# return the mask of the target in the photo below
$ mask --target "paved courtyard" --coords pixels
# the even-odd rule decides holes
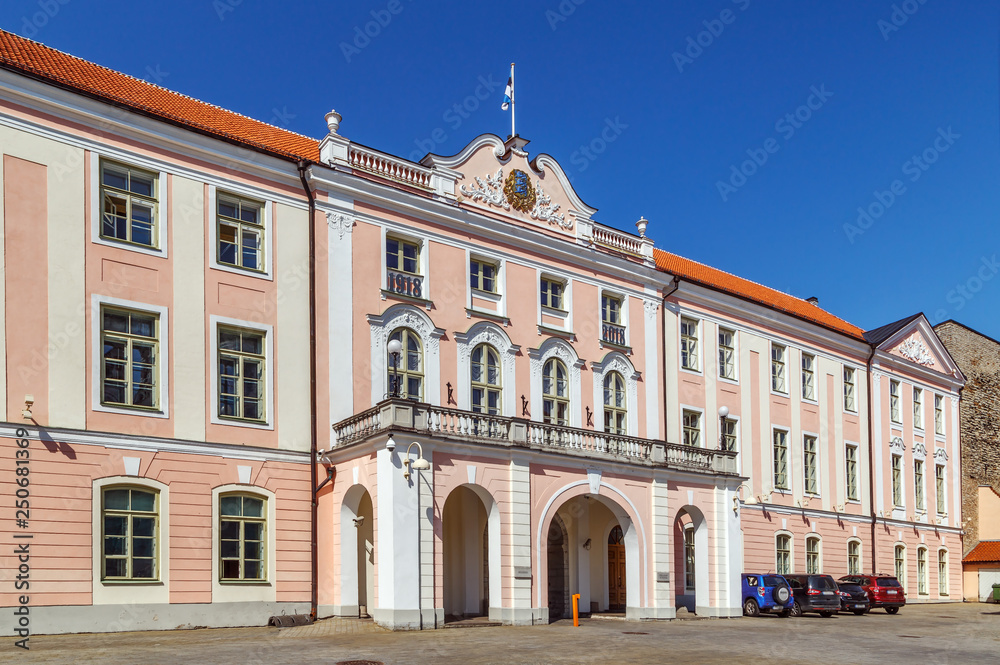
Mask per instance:
[[[896,617],[877,610],[866,616],[841,615],[826,619],[809,615],[798,619],[770,617],[727,620],[698,619],[639,623],[605,619],[587,619],[576,629],[569,620],[536,627],[486,627],[403,633],[387,632],[367,621],[331,619],[309,626],[289,628],[247,628],[31,637],[29,652],[14,647],[13,638],[0,638],[0,663],[111,663],[149,665],[191,663],[266,665],[375,661],[391,665],[409,663],[472,663],[495,664],[568,663],[765,663],[769,665],[798,663],[867,664],[919,663],[923,665],[966,663],[996,663],[1000,657],[1000,605],[954,603],[905,607]]]

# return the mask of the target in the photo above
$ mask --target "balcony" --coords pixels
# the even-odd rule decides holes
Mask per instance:
[[[380,433],[397,432],[415,432],[442,439],[499,447],[520,448],[559,453],[572,456],[710,474],[738,476],[736,452],[708,449],[605,433],[592,430],[546,424],[524,419],[487,415],[399,399],[388,399],[372,408],[333,425],[333,450],[363,442]]]

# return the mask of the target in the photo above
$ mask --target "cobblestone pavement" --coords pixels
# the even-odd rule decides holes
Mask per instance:
[[[30,652],[15,648],[13,638],[0,638],[0,664],[26,663],[104,663],[148,665],[195,663],[257,665],[336,663],[353,660],[377,661],[390,665],[409,663],[482,663],[487,665],[549,663],[727,663],[789,665],[794,663],[873,664],[918,663],[922,665],[998,662],[1000,651],[1000,606],[954,603],[905,607],[896,617],[877,610],[866,616],[840,615],[826,619],[815,616],[783,619],[770,616],[748,619],[640,622],[588,619],[577,629],[567,620],[546,626],[449,629],[404,633],[386,631],[365,620],[329,619],[310,626],[287,628],[246,628],[50,636],[32,636]]]

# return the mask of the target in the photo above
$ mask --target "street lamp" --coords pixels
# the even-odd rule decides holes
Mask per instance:
[[[393,375],[393,384],[390,393],[390,397],[395,398],[399,398],[399,377],[398,368],[402,346],[402,342],[398,339],[393,339],[388,342],[387,349],[392,359]]]
[[[420,471],[430,469],[430,464],[422,455],[422,445],[418,442],[414,441],[408,446],[405,458],[403,462],[405,469],[403,478],[409,480],[410,476],[410,469]],[[409,457],[410,451],[414,445],[418,447],[418,459],[411,461]]]

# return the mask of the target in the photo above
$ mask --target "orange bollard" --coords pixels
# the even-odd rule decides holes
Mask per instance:
[[[572,596],[573,612],[573,621],[575,627],[579,627],[579,604],[580,594],[575,594]]]

